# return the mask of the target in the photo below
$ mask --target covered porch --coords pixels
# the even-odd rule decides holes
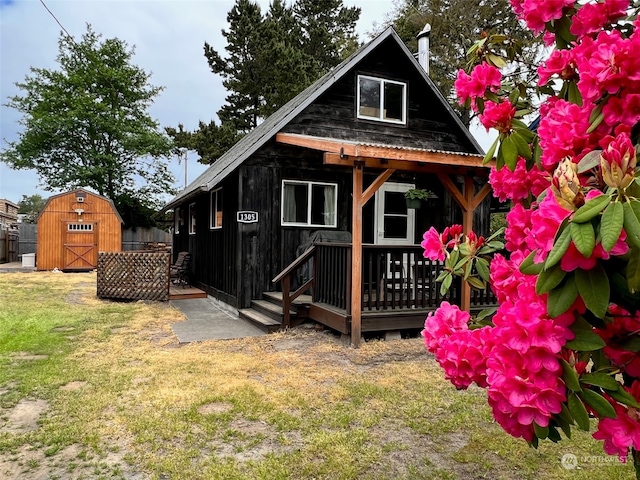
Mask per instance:
[[[296,134],[278,133],[275,141],[285,144],[322,151],[325,164],[352,169],[352,242],[348,244],[314,244],[272,280],[281,285],[284,316],[284,326],[289,326],[289,310],[293,301],[305,292],[311,292],[308,317],[343,333],[351,335],[351,344],[358,347],[362,332],[418,328],[422,327],[427,313],[437,308],[441,301],[447,300],[468,311],[483,309],[496,303],[490,292],[473,292],[466,281],[454,286],[445,297],[441,297],[436,279],[444,265],[424,258],[420,245],[382,245],[362,244],[362,208],[396,171],[435,174],[462,211],[463,230],[466,234],[473,229],[473,212],[491,191],[487,182],[476,191],[474,178],[488,179],[490,165],[483,165],[483,156],[477,154],[446,152],[375,144],[368,144]],[[365,188],[363,180],[365,169],[380,171],[374,181]],[[305,278],[298,274],[303,265],[310,274]],[[462,189],[454,181],[455,177],[462,178]]]

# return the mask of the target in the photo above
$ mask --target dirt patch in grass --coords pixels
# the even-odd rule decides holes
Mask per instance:
[[[84,387],[89,383],[85,381],[72,381],[60,387],[60,390],[65,391],[71,391],[78,390]]]
[[[37,429],[40,416],[49,409],[49,402],[41,399],[23,399],[12,408],[7,410],[3,410],[0,414],[0,433],[7,432],[12,434],[29,432]]]
[[[28,360],[44,360],[48,358],[48,355],[40,354],[35,354],[28,352],[16,352],[8,356],[9,358],[15,361]]]

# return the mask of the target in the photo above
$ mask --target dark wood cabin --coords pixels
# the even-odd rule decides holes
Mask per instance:
[[[37,219],[37,242],[36,265],[37,270],[52,270],[56,268],[63,271],[86,271],[96,269],[97,263],[98,251],[112,252],[121,250],[123,220],[110,199],[87,190],[81,188],[49,197]]]
[[[489,230],[488,169],[482,165],[482,150],[392,28],[388,29],[276,112],[234,146],[163,208],[174,211],[174,253],[187,250],[193,255],[192,282],[216,298],[240,310],[241,315],[255,316],[253,310],[271,310],[262,299],[274,299],[284,289],[285,322],[289,322],[290,290],[304,286],[296,295],[305,292],[312,295],[300,313],[347,334],[361,331],[418,328],[424,323],[425,310],[433,309],[442,301],[433,280],[439,266],[426,264],[419,244],[425,231],[432,225],[439,229],[456,222],[483,234]],[[428,189],[432,194],[419,210],[407,209],[403,192],[412,187]],[[359,292],[354,290],[356,269],[359,274]],[[301,259],[301,255],[314,244],[313,252]],[[361,307],[361,313],[353,312],[353,305]]]

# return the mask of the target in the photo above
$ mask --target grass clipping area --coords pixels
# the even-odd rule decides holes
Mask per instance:
[[[581,431],[557,445],[545,441],[537,451],[504,433],[493,421],[483,389],[454,390],[419,339],[364,343],[360,349],[349,348],[331,333],[303,327],[261,337],[179,345],[170,325],[185,319],[180,312],[163,303],[122,303],[97,300],[95,274],[11,273],[0,277],[0,478],[15,479],[310,479],[563,479],[633,479],[632,465],[621,465],[604,455],[600,444]],[[564,468],[561,459],[566,453],[577,456],[577,468]]]

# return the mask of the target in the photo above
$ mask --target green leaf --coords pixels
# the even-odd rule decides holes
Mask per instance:
[[[486,284],[482,280],[475,276],[469,276],[466,280],[471,286],[475,288],[480,290],[484,290],[486,288]]]
[[[577,105],[582,106],[582,97],[578,89],[576,80],[570,80],[568,83],[568,101]]]
[[[533,251],[524,259],[519,268],[520,272],[524,274],[531,275],[538,275],[542,271],[544,267],[544,263],[537,263],[539,264],[534,263],[534,258],[537,252]]]
[[[590,115],[590,119],[589,120],[591,124],[586,133],[589,134],[593,132],[602,122],[604,118],[603,109],[603,102],[601,102],[593,109]]]
[[[482,258],[478,258],[476,261],[476,269],[478,273],[482,279],[488,282],[490,279],[490,275],[489,264],[486,260]]]
[[[449,274],[445,276],[442,282],[440,290],[440,294],[443,296],[446,294],[451,286],[453,279],[453,277],[450,272],[447,273]]]
[[[631,336],[624,340],[619,343],[619,347],[624,350],[631,352],[636,353],[640,352],[640,336],[636,333],[635,335],[631,334]]]
[[[561,232],[559,236],[555,241],[553,247],[546,260],[544,266],[545,269],[548,269],[558,263],[566,252],[571,242],[571,228],[564,228]],[[561,224],[561,230],[563,227]]]
[[[577,351],[594,351],[603,348],[606,344],[604,340],[593,331],[580,330],[575,332],[575,338],[565,344],[565,347]]]
[[[607,392],[611,397],[622,404],[636,408],[640,408],[640,404],[632,395],[628,393],[625,389],[622,388],[616,391],[611,391]]]
[[[493,160],[497,146],[498,146],[499,140],[500,139],[496,138],[490,147],[485,156],[482,164],[486,164]]]
[[[548,315],[552,318],[555,318],[564,313],[572,306],[578,297],[579,293],[572,274],[568,274],[563,282],[557,287],[552,290],[548,293],[547,304]]]
[[[626,202],[623,204],[624,214],[624,228],[627,234],[627,238],[630,243],[640,250],[640,222],[633,207],[630,203]]]
[[[584,223],[589,221],[599,214],[611,200],[610,195],[600,195],[590,200],[589,200],[574,213],[572,219],[572,223]]]
[[[622,203],[615,201],[617,202],[610,203],[605,209],[602,216],[600,230],[601,241],[603,249],[607,252],[610,252],[619,239],[624,223],[624,211]]]
[[[571,428],[570,426],[574,424],[574,420],[570,413],[565,404],[562,404],[562,409],[560,413],[555,415],[555,419],[558,424],[562,429],[567,437],[567,438],[571,438]]]
[[[503,141],[500,148],[502,155],[503,159],[509,170],[514,171],[516,167],[518,158],[518,148],[511,136],[507,136]]]
[[[567,387],[574,392],[578,392],[582,390],[580,384],[578,375],[574,367],[573,367],[565,360],[561,358],[560,362],[563,369],[563,379]]]
[[[585,155],[578,164],[578,173],[581,174],[599,166],[600,164],[600,159],[602,152],[601,150],[593,150]]]
[[[628,289],[630,293],[634,293],[640,291],[640,250],[632,246],[629,251],[628,260],[626,270],[626,280]],[[612,289],[616,287],[612,285]]]
[[[567,400],[568,408],[572,416],[580,429],[585,431],[589,431],[590,425],[589,416],[585,407],[580,398],[574,392],[570,392]]]
[[[536,436],[540,439],[544,439],[548,437],[549,433],[549,428],[548,426],[544,427],[539,426],[538,424],[534,422],[534,431]]]
[[[586,384],[600,387],[607,390],[616,391],[621,388],[621,384],[610,375],[602,373],[586,373],[580,377],[580,382]]]
[[[586,258],[590,258],[593,253],[593,250],[595,246],[595,234],[593,226],[591,223],[572,223],[570,225],[570,230],[571,238],[579,252]]]
[[[529,144],[525,138],[521,134],[514,130],[509,137],[513,140],[513,142],[517,149],[518,155],[526,159],[527,160],[531,160],[532,156],[531,148],[530,148]]]
[[[541,294],[546,293],[550,291],[561,283],[567,273],[561,269],[559,265],[557,265],[548,270],[545,270],[540,273],[536,282],[536,293]]]
[[[597,263],[595,267],[586,271],[581,269],[575,270],[575,279],[578,290],[587,308],[596,316],[601,319],[605,316],[610,300],[610,287],[607,275],[601,264]]]
[[[584,389],[580,394],[585,402],[590,406],[598,413],[600,417],[613,418],[617,417],[615,410],[611,404],[601,395],[592,390]]]

